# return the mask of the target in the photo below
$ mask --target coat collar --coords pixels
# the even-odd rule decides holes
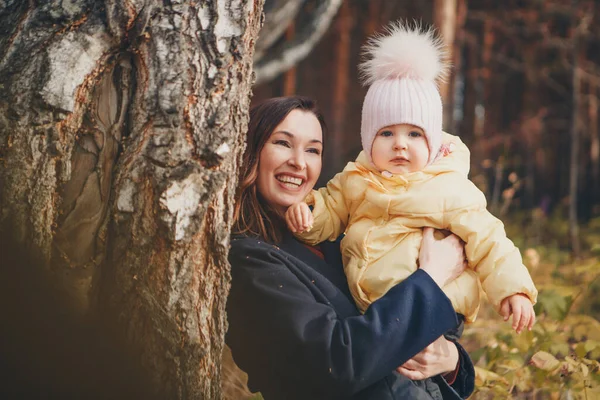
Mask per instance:
[[[341,237],[334,242],[326,241],[321,243],[320,247],[324,256],[324,260],[314,253],[305,245],[298,240],[288,231],[286,231],[281,242],[277,246],[281,249],[305,264],[317,273],[327,278],[327,280],[337,287],[346,297],[345,301],[354,306],[354,302],[349,290],[346,277],[343,270],[343,266],[340,248]],[[357,312],[353,306],[352,312]],[[344,309],[344,305],[339,306]]]
[[[304,261],[309,265],[318,266],[318,270],[329,267],[326,261],[322,259],[314,253],[303,244],[294,237],[292,233],[285,229],[282,240],[278,245],[281,249],[291,254],[296,256],[300,259]]]

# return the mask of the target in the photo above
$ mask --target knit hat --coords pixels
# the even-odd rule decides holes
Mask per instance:
[[[443,80],[449,67],[442,40],[434,33],[433,29],[424,30],[416,23],[414,27],[398,22],[389,27],[384,34],[372,37],[364,47],[364,54],[368,59],[359,65],[364,84],[369,86],[362,108],[361,135],[363,149],[368,159],[372,162],[371,152],[374,139],[378,130],[384,127],[396,124],[410,124],[420,127],[424,131],[430,151],[428,165],[435,159],[440,149],[442,140],[442,119],[443,115],[441,98],[436,81]]]

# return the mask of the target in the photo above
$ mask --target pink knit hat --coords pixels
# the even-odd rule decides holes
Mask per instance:
[[[424,30],[416,23],[414,27],[398,22],[389,27],[384,35],[373,36],[364,48],[364,52],[368,59],[359,66],[365,85],[370,85],[363,104],[361,128],[362,146],[367,157],[372,162],[371,153],[372,145],[378,130],[387,126],[406,123],[420,127],[425,133],[430,151],[428,163],[433,162],[441,147],[443,111],[441,97],[438,90],[437,81],[444,78],[449,67],[446,61],[446,54],[441,39],[435,35],[432,29]]]

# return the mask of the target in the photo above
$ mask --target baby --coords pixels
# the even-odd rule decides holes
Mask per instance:
[[[495,308],[506,320],[513,314],[512,326],[519,334],[524,327],[531,329],[535,320],[533,306],[537,297],[537,291],[518,250],[506,236],[502,222],[487,211],[485,196],[467,177],[469,168],[469,151],[460,139],[442,132],[442,103],[436,82],[445,75],[447,67],[441,42],[432,32],[397,24],[390,28],[388,35],[372,38],[366,48],[367,60],[360,66],[369,88],[363,104],[361,130],[363,151],[323,188],[310,194],[303,203],[292,205],[286,212],[287,225],[303,242],[314,245],[326,240],[334,240],[345,232],[341,245],[345,272],[356,304],[363,311],[392,287],[415,271],[424,227],[450,231],[464,240],[469,267],[463,274],[443,288],[458,313],[462,314],[467,322],[474,322],[480,305],[479,283]]]

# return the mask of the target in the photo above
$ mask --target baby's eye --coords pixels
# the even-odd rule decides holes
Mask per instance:
[[[387,130],[380,132],[380,134],[379,135],[384,137],[388,137],[393,136],[393,133],[390,131],[388,130]]]
[[[422,135],[422,133],[418,131],[411,131],[409,134],[410,137],[421,137]]]

